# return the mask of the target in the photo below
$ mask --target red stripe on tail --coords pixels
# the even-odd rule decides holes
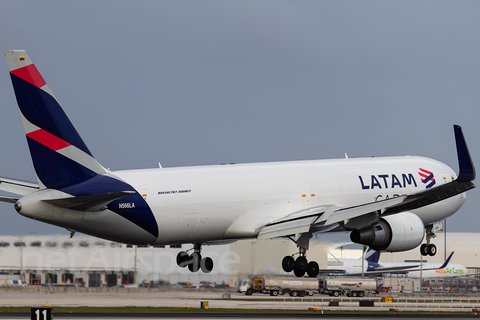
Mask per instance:
[[[46,83],[45,81],[37,69],[34,64],[30,64],[30,65],[17,69],[11,71],[10,73],[26,81],[39,88],[43,87]]]
[[[71,145],[67,142],[57,137],[42,129],[41,129],[34,131],[27,134],[27,138],[28,137],[38,142],[55,151],[62,149]]]

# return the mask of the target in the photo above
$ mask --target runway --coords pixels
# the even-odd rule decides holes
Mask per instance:
[[[88,313],[86,314],[54,314],[54,319],[63,319],[67,320],[76,319],[103,320],[114,320],[112,319],[125,320],[160,319],[165,320],[191,319],[200,320],[215,320],[230,319],[241,320],[264,319],[286,319],[290,320],[315,319],[321,318],[322,319],[369,319],[376,318],[380,319],[389,318],[406,318],[414,320],[431,319],[464,319],[473,317],[478,318],[478,316],[472,315],[458,315],[453,314],[449,315],[427,314],[418,315],[384,314],[358,314],[344,315],[340,314],[336,315],[303,314],[299,315],[289,314],[226,314],[222,313],[216,314],[180,314],[176,313],[154,314],[110,314]],[[0,319],[5,320],[29,319],[31,315],[26,313],[4,314],[0,314]]]
[[[228,290],[170,289],[144,288],[129,291],[127,288],[105,288],[92,290],[87,288],[40,288],[30,288],[0,289],[0,307],[41,307],[48,303],[53,306],[54,319],[120,319],[124,320],[135,319],[250,319],[254,318],[263,319],[305,319],[320,316],[324,319],[346,319],[364,317],[366,312],[371,312],[367,317],[408,317],[415,320],[416,315],[406,315],[401,313],[408,311],[435,311],[452,312],[444,316],[434,312],[426,315],[419,315],[418,319],[423,319],[427,317],[442,318],[460,318],[458,311],[467,312],[473,316],[472,308],[480,308],[480,296],[472,295],[459,300],[436,297],[436,299],[416,297],[400,300],[396,298],[393,303],[383,303],[378,295],[363,298],[374,302],[374,307],[359,306],[359,298],[337,298],[338,306],[329,306],[331,297],[323,295],[316,295],[312,297],[294,298],[287,296],[272,297],[268,295],[258,295],[248,296]],[[163,308],[175,308],[180,313],[155,313],[156,309],[143,313],[129,310],[124,313],[117,310],[107,314],[100,310],[94,310],[89,313],[76,313],[76,307],[91,307],[104,308],[108,307]],[[0,313],[0,319],[30,319],[30,314],[22,313]],[[287,313],[295,310],[306,312],[312,307],[319,308],[316,313],[295,314]],[[328,314],[330,312],[351,312],[358,309],[362,312],[349,315]],[[201,302],[208,302],[209,310],[200,310]],[[399,308],[399,314],[388,314],[391,308]],[[258,313],[254,310],[268,310],[274,313]],[[225,299],[225,294],[230,295],[230,299]],[[380,314],[374,314],[379,311],[387,312]],[[186,311],[194,311],[194,313],[183,313]],[[73,308],[70,314],[68,308]]]

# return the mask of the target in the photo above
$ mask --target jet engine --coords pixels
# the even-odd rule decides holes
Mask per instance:
[[[377,222],[368,227],[352,231],[350,238],[352,242],[367,245],[377,251],[398,252],[412,249],[420,245],[423,240],[425,232],[425,228],[421,219],[416,215],[410,212],[405,212],[383,217]]]

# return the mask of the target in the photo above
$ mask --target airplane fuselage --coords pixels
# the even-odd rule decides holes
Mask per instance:
[[[427,270],[423,270],[421,274],[422,278],[457,276],[467,274],[469,273],[466,267],[457,263],[450,263],[444,268],[440,268],[441,263],[423,263],[422,269],[429,269]],[[329,258],[328,261],[334,263],[334,266],[328,266],[328,269],[333,270],[343,270],[348,274],[362,274],[362,259],[340,259],[340,265],[336,259]],[[387,268],[391,267],[393,268],[406,267],[406,270],[413,265],[418,266],[420,263],[407,263],[379,262],[374,264],[364,259],[363,271],[366,275],[369,272],[375,272],[377,268]],[[420,278],[420,271],[407,271],[408,277],[415,278]],[[421,268],[417,267],[414,269],[417,270]]]
[[[99,237],[128,243],[158,245],[180,243],[200,243],[256,237],[260,227],[303,209],[312,207],[327,208],[334,205],[340,207],[372,202],[414,193],[452,181],[456,176],[453,170],[441,162],[423,157],[400,157],[370,158],[262,163],[118,171],[105,174],[111,177],[108,181],[121,181],[135,190],[136,196],[128,196],[110,203],[105,210],[98,212],[81,212],[58,207],[47,203],[39,205],[37,199],[44,199],[46,191],[52,193],[51,198],[69,195],[87,194],[104,181],[87,181],[81,184],[62,188],[41,190],[22,198],[22,215]],[[456,212],[464,203],[464,193],[443,201],[413,211],[427,225],[445,218]],[[421,175],[425,170],[433,176],[425,183]],[[32,198],[35,205],[27,209],[27,198]],[[136,220],[130,216],[137,216]]]
[[[6,50],[5,54],[38,184],[8,177],[0,177],[0,189],[20,196],[0,196],[0,201],[12,203],[18,213],[30,218],[66,228],[73,234],[77,231],[113,241],[142,245],[157,245],[193,243],[193,252],[182,251],[177,254],[178,267],[187,267],[192,272],[202,271],[209,274],[213,269],[213,259],[201,256],[202,244],[249,238],[266,239],[278,237],[288,237],[296,242],[298,252],[284,257],[282,267],[285,272],[293,272],[297,277],[318,275],[319,267],[317,262],[307,260],[306,255],[312,234],[322,232],[351,231],[350,238],[353,242],[368,245],[374,250],[393,252],[410,250],[420,245],[421,254],[435,255],[437,247],[429,241],[434,236],[432,223],[450,216],[461,207],[465,199],[464,192],[474,188],[475,170],[460,126],[453,125],[460,168],[458,176],[446,165],[431,159],[419,157],[399,157],[304,161],[118,171],[112,173],[97,161],[75,128],[44,79],[25,50]]]

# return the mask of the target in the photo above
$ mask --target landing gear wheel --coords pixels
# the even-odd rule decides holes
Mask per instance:
[[[306,258],[303,256],[299,256],[295,262],[294,274],[298,277],[303,277],[305,273],[307,270],[308,263]]]
[[[206,257],[201,260],[201,264],[200,264],[202,272],[206,273],[210,273],[213,269],[214,264],[212,259],[210,257]]]
[[[200,254],[196,252],[194,252],[190,255],[188,267],[191,272],[197,272],[200,268],[200,263],[202,258]]]
[[[422,244],[420,248],[420,252],[422,256],[427,256],[428,254],[428,248],[427,244]]]
[[[282,267],[285,272],[290,272],[294,270],[295,266],[295,261],[292,256],[285,256],[282,261]]]
[[[428,255],[433,256],[436,254],[437,250],[436,251],[436,246],[433,244],[429,244],[431,245],[428,245],[427,249]]]
[[[309,277],[314,278],[318,276],[319,270],[319,264],[314,261],[312,261],[308,263],[307,268],[307,273]]]
[[[190,260],[188,253],[184,251],[180,251],[182,252],[179,252],[176,259],[177,263],[178,266],[183,268],[187,266],[188,264],[189,258]]]

